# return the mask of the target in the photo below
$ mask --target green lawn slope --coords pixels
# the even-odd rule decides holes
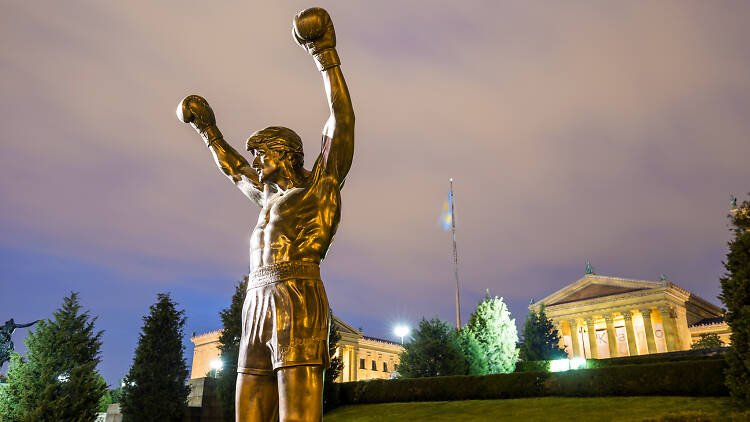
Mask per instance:
[[[549,397],[514,399],[394,403],[355,405],[343,406],[327,414],[323,422],[418,421],[553,421],[567,420],[593,422],[597,421],[608,422],[624,421],[631,422],[649,420],[677,421],[681,420],[694,421],[744,421],[747,414],[733,416],[728,397],[657,397],[612,397],[578,398]],[[682,414],[681,418],[668,418]]]

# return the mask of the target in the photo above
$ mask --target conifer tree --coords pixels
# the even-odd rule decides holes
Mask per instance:
[[[726,384],[735,403],[745,408],[750,408],[750,202],[745,200],[740,207],[733,206],[731,220],[734,239],[729,242],[729,251],[727,255],[725,264],[726,274],[720,280],[722,289],[720,297],[727,309],[725,318],[731,329],[730,341],[731,345],[727,358],[729,366],[726,372]]]
[[[63,304],[53,315],[53,319],[40,322],[26,338],[27,354],[26,359],[14,352],[7,376],[8,383],[0,395],[0,412],[8,421],[92,421],[96,419],[100,401],[108,387],[96,370],[100,357],[102,331],[96,332],[94,328],[96,317],[90,317],[88,311],[82,313],[77,293],[73,293],[64,299]]]
[[[324,381],[324,391],[323,398],[324,412],[330,411],[338,405],[337,395],[338,391],[335,381],[343,369],[344,364],[341,356],[335,356],[341,337],[336,328],[332,325],[329,337],[329,346],[330,366],[325,372]]]
[[[487,369],[490,374],[514,372],[519,351],[517,347],[518,337],[514,319],[510,318],[510,313],[502,298],[496,297],[491,297],[488,290],[485,298],[478,304],[471,316],[466,328],[472,332],[482,349],[483,353],[487,360]]]
[[[463,329],[457,333],[457,340],[466,360],[466,369],[464,373],[467,375],[486,375],[488,372],[488,361],[483,352],[483,348],[479,343],[472,331],[467,329]]]
[[[183,420],[189,388],[186,382],[188,371],[184,356],[183,333],[185,323],[184,312],[176,310],[176,304],[168,294],[158,294],[156,303],[150,307],[149,315],[143,317],[144,325],[140,334],[132,366],[124,381],[123,396],[120,402],[124,422],[144,422],[153,421],[178,422]]]
[[[223,329],[219,339],[220,358],[223,363],[223,367],[217,378],[217,396],[223,419],[228,422],[233,422],[235,418],[235,397],[237,374],[237,365],[239,350],[239,344],[242,333],[242,311],[247,289],[248,276],[245,276],[242,280],[238,281],[229,307],[220,312],[220,317],[223,325]]]
[[[469,366],[458,339],[458,333],[446,322],[436,318],[429,321],[423,318],[419,324],[418,329],[414,331],[411,341],[404,344],[405,351],[401,353],[398,371],[402,378],[412,378],[468,374]]]
[[[565,358],[565,351],[559,347],[559,335],[557,330],[552,322],[546,315],[544,305],[541,304],[539,314],[531,310],[528,315],[523,328],[523,342],[520,348],[520,359],[526,361],[549,360]]]

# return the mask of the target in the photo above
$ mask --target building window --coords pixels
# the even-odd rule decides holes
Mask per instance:
[[[374,371],[378,370],[377,369],[376,362],[377,361],[373,360],[372,361],[371,369]]]
[[[365,369],[365,360],[366,359],[362,358],[360,360],[360,369]]]
[[[398,371],[398,364],[394,364],[394,371]]]
[[[383,362],[383,372],[388,372],[387,365],[387,363],[385,362]]]

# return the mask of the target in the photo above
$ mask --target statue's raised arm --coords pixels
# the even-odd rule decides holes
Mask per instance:
[[[201,137],[211,152],[218,167],[240,190],[244,194],[256,204],[262,206],[262,199],[263,185],[259,182],[257,173],[251,166],[248,161],[226,142],[217,126],[213,110],[205,99],[197,95],[189,95],[182,100],[178,106],[176,112],[179,119],[185,123],[191,124]]]
[[[42,320],[38,320],[25,324],[19,324],[14,327],[16,328],[24,328],[29,327],[41,321]]]
[[[0,366],[10,359],[10,354],[14,349],[14,345],[11,339],[11,337],[16,328],[25,328],[34,325],[42,320],[38,320],[25,324],[16,324],[13,318],[11,319],[5,322],[0,328]]]
[[[320,160],[326,174],[335,178],[341,186],[351,166],[354,148],[354,131],[355,117],[349,92],[340,67],[340,61],[336,48],[336,37],[332,21],[328,13],[323,8],[313,7],[299,12],[293,19],[293,35],[296,42],[313,56],[318,67],[322,74],[331,114],[324,127]]]

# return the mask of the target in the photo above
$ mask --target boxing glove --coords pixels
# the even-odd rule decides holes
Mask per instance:
[[[335,31],[330,17],[324,9],[318,7],[314,7],[303,10],[296,15],[293,20],[293,35],[296,42],[310,54],[314,56],[318,64],[320,71],[341,64],[335,49],[336,45],[336,40]]]
[[[221,134],[216,126],[216,122],[214,113],[210,106],[205,99],[197,95],[189,95],[182,100],[178,106],[176,112],[178,118],[185,123],[190,123],[200,134],[208,144],[213,141],[221,137]]]

